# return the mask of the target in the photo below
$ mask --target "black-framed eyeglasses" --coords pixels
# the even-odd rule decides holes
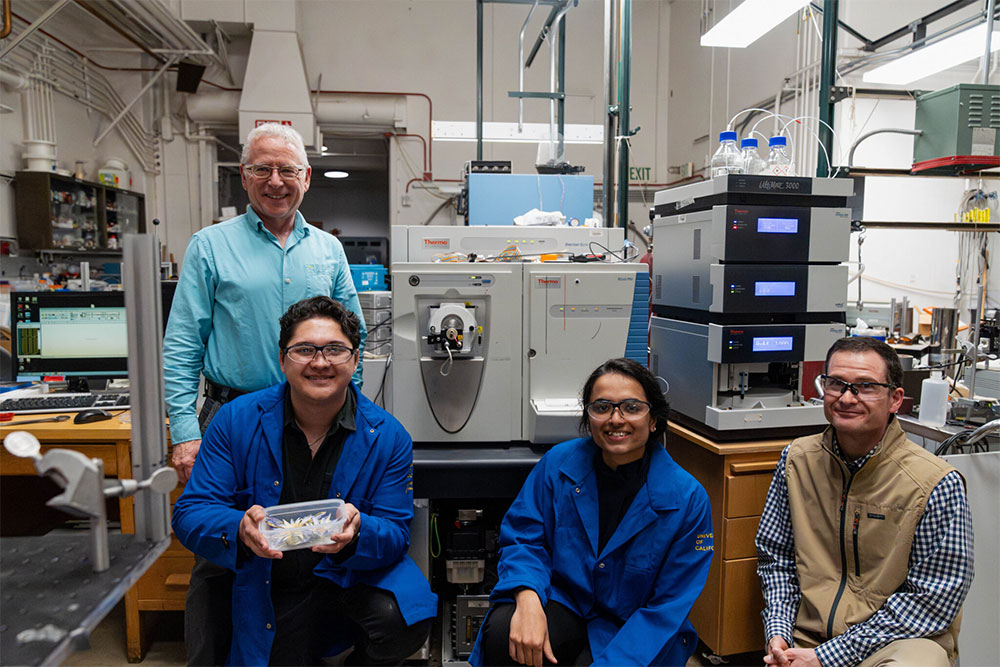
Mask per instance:
[[[650,413],[651,405],[647,402],[636,399],[627,399],[618,402],[614,402],[607,400],[601,399],[592,402],[586,405],[586,411],[591,418],[598,420],[604,420],[609,419],[617,408],[624,419],[633,419],[640,418]]]
[[[287,358],[296,363],[307,364],[314,360],[318,352],[322,351],[323,356],[326,361],[333,364],[345,363],[351,358],[354,352],[354,348],[335,343],[319,346],[307,343],[300,343],[283,348],[283,351]]]
[[[824,391],[833,395],[840,396],[849,391],[855,396],[861,398],[873,398],[881,395],[881,389],[885,388],[891,391],[897,388],[895,385],[886,383],[876,382],[859,382],[853,383],[847,382],[835,377],[824,374],[820,376],[822,386]]]
[[[283,180],[289,181],[297,179],[300,173],[306,171],[307,167],[299,165],[285,165],[275,166],[263,164],[252,164],[250,165],[243,165],[244,170],[254,177],[260,179],[268,179],[273,171],[277,170],[279,177]]]

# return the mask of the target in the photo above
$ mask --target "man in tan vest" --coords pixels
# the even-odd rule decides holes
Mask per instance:
[[[871,338],[843,338],[830,347],[822,380],[825,418],[831,423],[823,433],[794,440],[781,454],[756,536],[758,566],[765,602],[763,616],[767,646],[766,664],[784,666],[901,665],[946,666],[955,664],[961,607],[973,579],[973,535],[963,478],[952,466],[908,440],[894,415],[903,401],[902,370],[894,349]]]

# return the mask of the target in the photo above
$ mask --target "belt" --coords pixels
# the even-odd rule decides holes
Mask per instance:
[[[236,398],[249,392],[244,391],[215,383],[207,378],[205,380],[205,396],[220,403],[226,403]]]

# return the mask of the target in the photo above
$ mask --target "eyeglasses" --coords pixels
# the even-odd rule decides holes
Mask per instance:
[[[300,343],[282,349],[287,358],[297,363],[308,364],[314,360],[318,352],[322,351],[323,358],[329,363],[338,364],[347,362],[354,353],[354,348],[348,347],[338,343],[332,343],[321,346],[305,343]]]
[[[290,181],[298,178],[299,174],[305,171],[308,168],[304,166],[290,165],[273,166],[264,164],[253,164],[251,165],[243,165],[244,170],[255,178],[262,179],[266,179],[270,178],[272,172],[276,170],[282,180]]]
[[[614,402],[602,399],[590,403],[586,405],[586,409],[589,416],[596,420],[604,420],[609,419],[617,408],[624,419],[635,419],[640,418],[648,414],[651,407],[649,403],[635,399],[628,399],[618,402]]]
[[[862,382],[852,383],[844,381],[838,378],[827,375],[821,375],[821,384],[825,392],[838,396],[842,396],[848,389],[853,395],[862,399],[870,399],[881,395],[881,389],[886,388],[893,391],[897,386],[891,384],[876,382]]]

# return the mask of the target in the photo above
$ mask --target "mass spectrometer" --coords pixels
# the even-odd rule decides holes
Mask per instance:
[[[590,371],[611,357],[628,356],[645,365],[647,358],[649,278],[645,264],[612,262],[580,263],[566,261],[538,263],[504,262],[413,262],[393,264],[393,412],[416,441],[486,443],[525,441],[540,443],[556,442],[576,435],[582,413],[579,392]],[[572,230],[583,238],[589,230]]]

